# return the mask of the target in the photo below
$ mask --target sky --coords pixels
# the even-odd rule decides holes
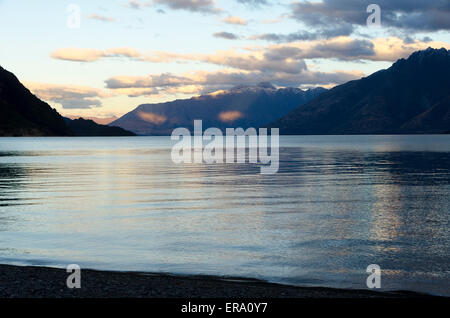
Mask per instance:
[[[327,88],[369,75],[378,70],[387,68],[399,58],[407,58],[412,52],[429,47],[450,49],[450,0],[318,0],[314,1],[252,0],[110,0],[69,0],[0,0],[0,65],[15,74],[26,87],[65,116],[107,117],[120,116],[145,103],[156,103],[185,98],[230,88],[241,84],[252,85],[262,82],[270,82],[278,87],[298,87],[304,89],[320,86]],[[375,8],[368,9],[369,4],[377,4]]]

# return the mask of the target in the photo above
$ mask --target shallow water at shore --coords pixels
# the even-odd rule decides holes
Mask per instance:
[[[387,289],[402,289],[449,295],[450,212],[450,135],[435,136],[281,136],[280,169],[276,175],[260,175],[260,166],[252,164],[174,165],[170,159],[171,140],[167,137],[106,138],[0,138],[0,263],[59,266],[75,263],[84,268],[221,275],[252,277],[280,283],[348,288],[366,288],[366,266],[377,263],[382,269],[382,288]]]

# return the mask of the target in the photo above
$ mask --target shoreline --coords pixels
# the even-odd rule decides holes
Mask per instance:
[[[67,278],[70,274],[64,269],[45,267],[5,265],[0,265],[0,298],[176,298],[187,298],[191,299],[202,298],[412,298],[435,297],[431,295],[405,291],[379,291],[348,289],[340,289],[324,287],[302,287],[272,283],[254,279],[199,275],[177,275],[141,272],[128,272],[104,271],[85,269],[81,269],[81,289],[68,289],[66,285]]]

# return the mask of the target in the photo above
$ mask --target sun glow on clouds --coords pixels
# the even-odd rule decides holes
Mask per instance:
[[[83,48],[65,48],[57,49],[51,53],[51,58],[69,61],[84,62],[93,62],[103,58],[122,57],[145,62],[158,63],[187,62],[202,62],[245,70],[272,70],[288,72],[295,72],[304,67],[302,59],[327,58],[350,60],[393,61],[406,57],[414,51],[424,49],[430,46],[435,48],[450,47],[449,43],[434,41],[425,42],[421,41],[415,41],[411,43],[406,43],[398,37],[378,38],[372,40],[356,39],[344,36],[326,40],[301,41],[284,44],[274,44],[267,46],[249,46],[238,50],[236,49],[220,51],[213,53],[184,54],[160,51],[152,52],[141,52],[135,49],[125,47],[102,50]]]
[[[102,7],[89,6],[87,1],[80,0],[85,19],[92,20],[77,30],[62,30],[58,28],[45,28],[54,39],[66,38],[65,44],[59,47],[59,42],[48,41],[48,46],[36,56],[48,55],[52,58],[42,62],[44,69],[51,72],[51,82],[57,83],[59,75],[63,83],[74,83],[74,76],[79,76],[79,84],[85,83],[77,71],[82,68],[84,73],[93,75],[88,82],[98,88],[72,85],[29,84],[30,89],[41,98],[67,108],[76,108],[93,116],[111,111],[112,106],[117,114],[130,111],[137,103],[165,101],[223,90],[242,84],[253,85],[260,82],[270,82],[279,87],[288,86],[305,88],[319,86],[330,87],[371,74],[400,58],[405,58],[415,51],[429,47],[449,49],[450,7],[443,1],[418,0],[411,2],[382,1],[382,26],[376,30],[366,27],[367,12],[363,6],[355,6],[352,1],[343,0],[291,1],[240,0],[226,1],[202,0],[128,0]],[[5,62],[14,66],[8,59],[24,50],[11,48]],[[24,39],[23,47],[30,47],[25,34],[17,33],[17,39]],[[34,79],[42,77],[42,69],[36,65]],[[102,38],[95,37],[106,30],[109,35]],[[162,118],[147,116],[149,120],[158,121]]]
[[[69,109],[88,109],[102,106],[102,102],[101,99],[114,96],[114,93],[106,92],[102,90],[90,87],[77,85],[65,85],[42,83],[26,82],[23,84],[42,100],[59,104],[64,108]]]
[[[55,59],[78,62],[93,62],[98,60],[102,58],[123,57],[134,59],[141,59],[141,54],[136,49],[123,47],[121,48],[116,48],[105,50],[101,50],[86,48],[63,48],[55,50],[51,53],[51,57]]]
[[[138,117],[145,121],[156,125],[160,125],[166,122],[167,121],[167,117],[162,115],[155,114],[150,112],[138,112]]]
[[[428,42],[415,41],[406,43],[398,37],[380,38],[369,40],[341,36],[326,40],[303,41],[281,44],[271,44],[267,46],[250,46],[243,49],[234,49],[212,53],[184,54],[158,51],[154,52],[141,52],[132,48],[123,47],[104,50],[88,49],[57,49],[50,55],[55,59],[90,63],[105,58],[123,58],[142,62],[157,63],[203,63],[224,67],[218,71],[197,71],[178,74],[170,73],[153,74],[146,76],[115,76],[105,80],[106,87],[116,94],[132,97],[143,96],[157,98],[182,95],[191,96],[229,88],[241,84],[252,84],[260,82],[272,82],[279,86],[297,86],[308,87],[321,86],[329,88],[347,81],[360,78],[367,75],[357,70],[345,71],[320,72],[308,67],[304,60],[317,59],[338,59],[345,61],[369,60],[374,61],[392,61],[406,57],[413,52],[430,46],[450,48],[450,44],[432,41]],[[67,108],[75,106],[75,97],[66,95],[66,103],[63,97],[47,97],[42,88],[39,93],[48,100],[57,101]],[[82,97],[78,104],[80,108],[98,107],[102,104],[96,98],[102,95]]]
[[[396,37],[390,37],[388,38],[378,38],[373,40],[376,59],[374,60],[383,61],[394,61],[401,58],[406,58],[415,51],[419,50],[423,50],[429,47],[438,48],[443,48],[450,49],[450,43],[434,41],[425,42],[421,41],[416,41],[413,43],[404,43],[404,41]]]
[[[239,119],[244,117],[244,114],[238,111],[225,111],[227,112],[222,112],[219,114],[219,118],[222,122],[227,123],[231,123]]]
[[[222,21],[228,24],[239,25],[246,25],[249,23],[246,20],[237,16],[230,16],[228,17],[223,19]]]

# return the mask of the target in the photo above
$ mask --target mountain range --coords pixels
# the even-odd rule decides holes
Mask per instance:
[[[91,121],[81,119],[73,120],[63,117],[54,109],[31,93],[27,88],[23,86],[14,74],[4,69],[0,65],[0,136],[129,136],[135,134],[118,127],[114,127],[99,125]]]
[[[297,88],[285,88],[277,89],[269,83],[261,83],[255,86],[238,86],[229,90],[220,91],[188,99],[156,104],[143,104],[110,124],[135,132],[139,135],[170,135],[176,127],[185,127],[192,131],[194,120],[201,119],[204,127],[216,127],[223,130],[229,127],[240,127],[244,128],[261,126],[273,121],[288,113],[295,108],[311,100],[327,90],[320,88],[304,90]]]
[[[407,59],[400,59],[388,69],[379,71],[367,77],[338,86],[324,93],[307,103],[298,107],[288,114],[270,124],[269,127],[279,127],[281,134],[402,134],[447,133],[450,129],[450,51],[443,49],[436,49],[428,48],[427,50],[415,52]]]
[[[429,49],[413,53],[409,58],[399,60],[386,70],[382,70],[362,79],[351,81],[328,90],[321,88],[302,90],[298,88],[276,88],[269,83],[263,83],[253,86],[244,85],[188,99],[156,104],[144,104],[106,126],[97,124],[93,120],[64,118],[55,110],[35,96],[11,73],[0,67],[0,136],[128,136],[136,134],[141,135],[170,135],[174,128],[185,127],[192,130],[194,120],[203,119],[203,127],[216,127],[222,129],[229,127],[278,127],[281,134],[404,134],[450,133],[450,51],[443,49]]]

